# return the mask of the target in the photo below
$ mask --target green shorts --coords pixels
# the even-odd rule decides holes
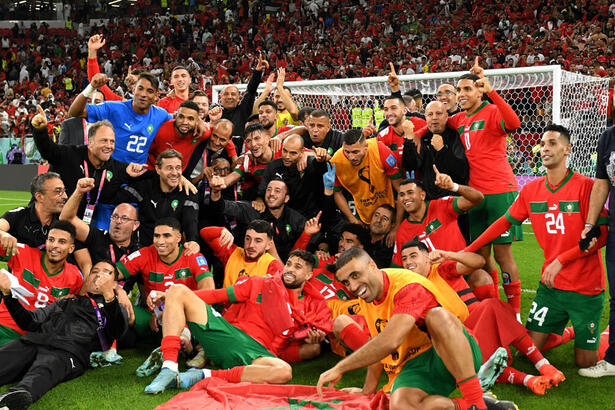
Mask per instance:
[[[410,387],[419,389],[425,392],[429,395],[441,395],[447,397],[457,388],[455,377],[451,375],[433,347],[423,353],[407,362],[400,373],[395,379],[391,391],[391,395],[397,388],[404,387]],[[472,353],[475,371],[479,370],[482,363],[482,356],[481,351],[475,339],[467,333],[464,327],[463,331],[470,344]]]
[[[256,359],[263,357],[276,357],[257,341],[240,329],[230,324],[216,311],[206,304],[207,310],[207,323],[203,325],[192,322],[187,323],[193,337],[196,338],[204,349],[206,356],[218,367],[224,369],[229,369],[236,366],[249,365]]]
[[[509,192],[505,193],[484,195],[484,200],[479,204],[468,211],[470,227],[470,236],[472,241],[476,240],[488,227],[505,213],[516,198],[518,194],[517,192]],[[511,228],[503,233],[492,242],[494,244],[506,244],[523,240],[523,234],[521,225],[512,225]]]
[[[133,327],[137,335],[137,339],[139,342],[146,343],[159,344],[162,338],[162,327],[159,323],[159,331],[157,332],[152,331],[149,325],[149,322],[153,313],[146,308],[145,307],[133,305],[133,308],[135,316],[135,322]]]
[[[13,340],[20,338],[21,334],[9,327],[0,325],[0,346],[1,346]]]
[[[526,327],[529,330],[544,333],[553,333],[561,335],[565,327],[570,319],[575,332],[575,347],[587,350],[597,350],[600,342],[600,323],[604,302],[604,291],[597,295],[586,295],[571,291],[567,291],[549,288],[541,282],[528,315]]]

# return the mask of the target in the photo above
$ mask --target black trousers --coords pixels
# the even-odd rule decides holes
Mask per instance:
[[[14,388],[27,390],[31,394],[33,402],[38,400],[48,391],[59,383],[78,377],[85,372],[84,366],[72,355],[65,351],[45,347],[24,342],[20,338],[0,346],[0,386],[13,382],[19,382]]]

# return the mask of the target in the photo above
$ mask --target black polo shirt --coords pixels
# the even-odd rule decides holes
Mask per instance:
[[[42,225],[35,211],[35,202],[31,201],[26,207],[19,207],[5,212],[2,216],[3,219],[7,220],[10,225],[8,233],[15,237],[19,243],[22,243],[34,248],[40,248],[45,245],[50,225]],[[58,220],[58,214],[52,216],[52,223]]]
[[[108,231],[104,231],[94,227],[90,227],[89,233],[84,243],[89,249],[93,265],[102,260],[109,260],[115,263],[119,261],[122,256],[127,255],[139,249],[139,245],[137,235],[134,234],[129,245],[125,247],[120,247],[113,242]]]

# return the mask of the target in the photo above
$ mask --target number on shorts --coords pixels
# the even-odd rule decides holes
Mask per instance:
[[[36,300],[34,306],[37,308],[42,308],[48,305],[49,300],[49,296],[47,294],[40,292],[38,292]]]
[[[144,152],[143,148],[147,142],[147,138],[143,136],[133,135],[132,135],[128,138],[130,139],[126,147],[126,151],[133,152],[142,153]]]
[[[543,307],[537,310],[538,306],[536,302],[532,302],[532,304],[528,317],[528,322],[532,322],[532,320],[535,320],[538,324],[538,326],[542,326],[544,322],[549,309],[548,307]]]

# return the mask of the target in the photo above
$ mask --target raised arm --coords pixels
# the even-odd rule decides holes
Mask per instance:
[[[461,185],[453,182],[450,176],[440,173],[435,165],[432,165],[436,175],[435,185],[442,189],[456,192],[461,195],[457,201],[457,205],[460,210],[466,211],[482,202],[484,195],[479,191],[471,187],[465,185]]]
[[[82,242],[85,241],[90,231],[89,225],[87,224],[76,215],[80,204],[85,193],[90,191],[95,187],[94,178],[82,178],[77,181],[76,188],[67,201],[62,209],[59,219],[62,220],[66,220],[70,222],[75,226],[76,232],[76,239]]]
[[[110,79],[104,74],[99,73],[94,75],[89,85],[79,94],[77,96],[71,105],[68,113],[70,117],[76,117],[87,118],[88,116],[86,105],[87,103],[87,98],[91,96],[96,90],[106,84]]]

